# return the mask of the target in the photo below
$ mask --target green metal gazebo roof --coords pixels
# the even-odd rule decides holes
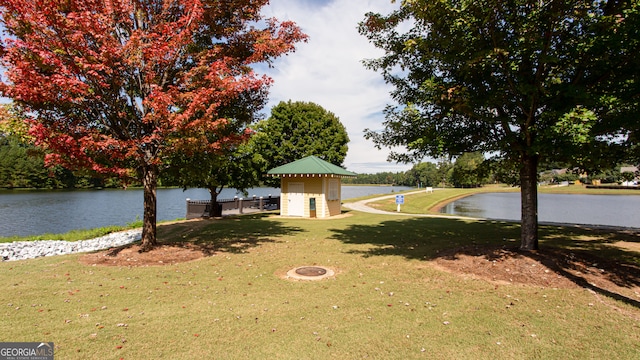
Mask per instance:
[[[309,156],[298,160],[272,169],[267,172],[267,174],[272,176],[301,175],[321,175],[345,177],[355,177],[357,174],[323,160],[315,156]]]

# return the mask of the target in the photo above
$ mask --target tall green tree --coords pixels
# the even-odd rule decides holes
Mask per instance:
[[[177,185],[185,188],[203,188],[208,190],[212,206],[211,211],[211,216],[222,216],[217,206],[218,197],[224,188],[233,188],[244,193],[248,189],[258,185],[262,174],[261,160],[259,156],[249,148],[249,144],[245,143],[215,153],[201,152],[190,155],[184,154],[176,154],[172,157],[170,168],[162,173],[161,178],[171,185]]]
[[[440,182],[442,180],[438,172],[438,168],[436,164],[431,162],[421,162],[414,165],[411,169],[407,171],[407,176],[410,180],[413,186],[419,185],[425,187],[430,187],[437,186]]]
[[[437,1],[415,0],[402,2],[400,9],[388,15],[369,13],[358,29],[375,45],[385,51],[385,56],[365,62],[369,68],[381,72],[386,81],[394,86],[392,97],[399,104],[386,107],[385,129],[381,132],[366,130],[366,137],[383,146],[405,146],[407,153],[391,153],[391,160],[409,161],[427,156],[454,155],[477,151],[495,155],[508,167],[517,167],[521,192],[521,250],[538,249],[537,181],[539,161],[546,158],[584,160],[586,153],[611,145],[610,139],[631,139],[637,132],[638,97],[639,1],[610,0],[606,1],[458,0]]]
[[[56,178],[49,176],[49,172],[44,165],[44,153],[34,145],[34,139],[28,135],[28,127],[19,111],[14,108],[13,104],[0,105],[0,188],[53,188],[60,187]]]
[[[262,157],[267,170],[309,156],[313,155],[333,164],[341,166],[347,153],[349,138],[344,126],[335,114],[312,102],[281,102],[272,108],[270,117],[256,125],[256,133],[252,140],[254,148]],[[267,178],[265,182],[273,186],[279,186],[279,182]]]
[[[212,208],[212,216],[221,216],[219,209],[216,205],[218,196],[226,186],[244,192],[250,188],[259,184],[264,166],[261,156],[256,152],[248,141],[253,132],[248,126],[256,120],[267,99],[267,92],[262,87],[244,93],[230,104],[221,108],[220,112],[228,120],[224,128],[207,134],[208,142],[225,144],[214,149],[205,149],[201,151],[194,151],[175,153],[169,158],[167,167],[162,173],[161,178],[168,183],[186,188],[204,188],[209,191]],[[237,137],[242,134],[241,142],[221,142],[220,137]]]
[[[484,159],[483,154],[479,152],[472,153],[465,153],[458,157],[454,163],[451,179],[455,187],[478,187],[485,183],[486,183],[487,177],[482,166]]]

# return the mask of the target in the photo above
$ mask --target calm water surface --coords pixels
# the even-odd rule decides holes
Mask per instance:
[[[34,235],[48,233],[62,233],[77,229],[84,229],[115,225],[125,225],[143,217],[143,193],[141,189],[118,190],[99,190],[51,191],[0,191],[0,237]],[[186,217],[186,198],[204,200],[210,199],[208,191],[204,189],[157,189],[158,202],[157,211],[158,220],[172,220]],[[342,186],[342,195],[344,199],[376,194],[383,194],[410,189],[406,187],[376,186]],[[280,188],[257,188],[249,190],[248,196],[279,196]],[[245,196],[233,189],[225,189],[218,197],[222,199]]]
[[[539,221],[591,225],[602,225],[640,228],[640,195],[602,195],[564,194],[538,194],[538,206]],[[492,219],[520,220],[520,193],[483,193],[466,197],[450,203],[440,211],[444,213],[473,217]]]

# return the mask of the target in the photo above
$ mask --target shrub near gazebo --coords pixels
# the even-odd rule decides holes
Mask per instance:
[[[338,166],[325,161],[315,156],[311,156],[277,167],[268,171],[268,176],[281,177],[281,190],[280,207],[282,216],[302,217],[311,218],[315,217],[324,218],[341,214],[341,179],[345,177],[355,177],[356,174]]]

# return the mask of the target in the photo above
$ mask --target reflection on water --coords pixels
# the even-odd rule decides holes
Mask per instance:
[[[84,229],[115,225],[125,225],[143,217],[143,193],[141,189],[107,189],[101,190],[51,191],[0,191],[0,236],[22,236],[49,233],[62,233],[75,229]],[[157,189],[157,216],[159,221],[184,218],[186,210],[186,198],[207,200],[211,197],[206,189]],[[376,186],[342,186],[342,197],[346,199],[375,194],[384,194],[411,189],[406,187]],[[280,188],[255,188],[248,191],[248,197],[257,196],[279,196]],[[224,189],[219,196],[220,200],[246,196],[233,189]]]
[[[539,222],[550,222],[592,225],[603,225],[640,228],[640,195],[596,195],[574,194],[538,194],[538,204]],[[520,193],[482,193],[456,200],[442,208],[440,212],[450,214],[480,218],[510,220],[520,220],[521,211],[520,206]]]

